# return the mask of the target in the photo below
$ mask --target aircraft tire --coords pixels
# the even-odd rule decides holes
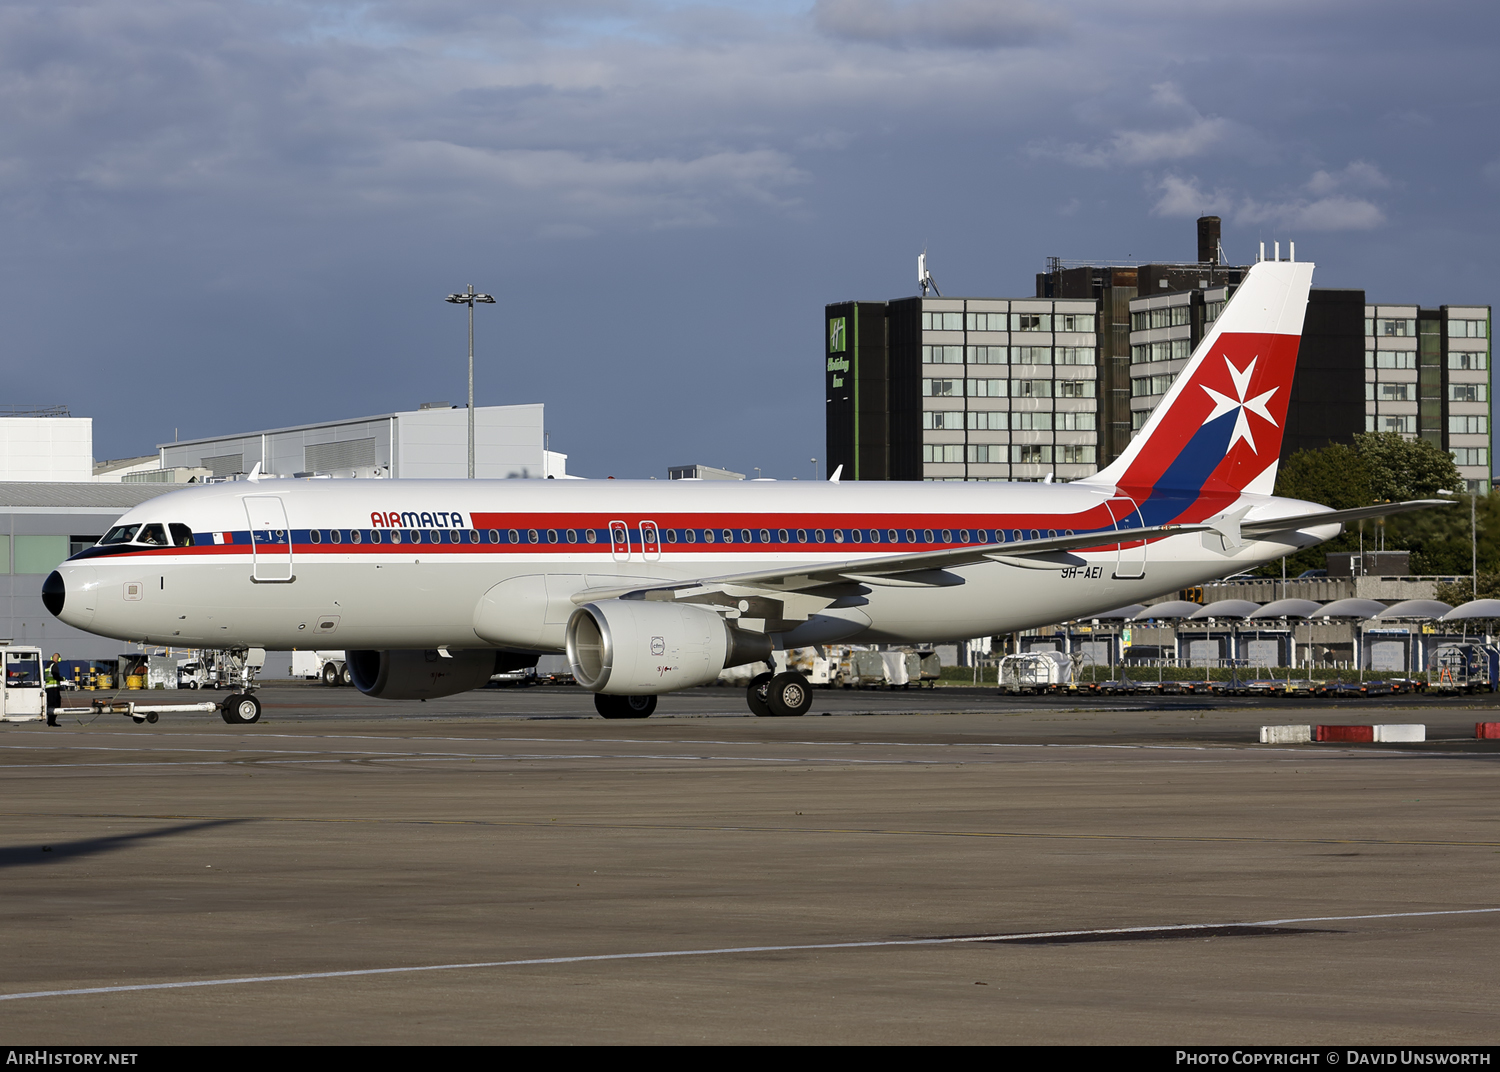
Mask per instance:
[[[225,722],[231,725],[245,725],[257,722],[261,714],[261,705],[259,700],[251,694],[234,694],[226,698],[221,705],[221,716]]]
[[[596,712],[602,717],[608,719],[632,719],[649,717],[656,709],[657,699],[655,695],[639,696],[623,696],[594,693],[594,701]]]
[[[765,695],[765,702],[771,714],[780,717],[802,717],[812,708],[812,693],[805,678],[800,674],[789,670],[770,679]]]
[[[774,675],[768,672],[753,677],[749,683],[746,690],[747,703],[753,715],[760,717],[772,717],[773,713],[767,702],[767,694]]]

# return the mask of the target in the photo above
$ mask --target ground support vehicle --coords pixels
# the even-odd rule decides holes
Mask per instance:
[[[942,669],[941,659],[936,652],[928,651],[921,651],[916,653],[919,660],[919,674],[920,682],[930,688],[934,688],[941,677]]]
[[[321,680],[324,685],[332,687],[350,684],[350,672],[345,663],[345,654],[342,650],[336,651],[309,651],[293,650],[289,676],[312,680]]]
[[[43,657],[40,648],[22,645],[0,646],[0,658],[3,662],[5,678],[3,687],[0,691],[0,721],[17,722],[41,721],[45,719],[45,692],[43,687],[42,662]]]
[[[166,655],[150,655],[142,653],[124,653],[119,656],[116,680],[118,685],[130,690],[145,689],[149,690],[166,689],[175,689],[179,687],[178,665],[175,659]]]
[[[1426,687],[1433,691],[1474,693],[1481,691],[1494,692],[1500,677],[1500,649],[1489,644],[1443,644],[1435,649],[1429,659]]]

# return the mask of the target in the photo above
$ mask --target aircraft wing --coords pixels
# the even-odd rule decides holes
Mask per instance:
[[[859,584],[896,587],[945,587],[964,583],[961,577],[945,572],[951,567],[993,562],[1024,568],[1060,570],[1085,563],[1070,551],[1155,540],[1188,533],[1214,531],[1216,526],[1204,523],[1100,531],[915,553],[855,558],[839,562],[707,577],[673,584],[587,589],[573,596],[576,603],[631,594],[662,593],[662,598],[688,599],[728,588],[751,588],[790,593],[808,591],[836,585]]]

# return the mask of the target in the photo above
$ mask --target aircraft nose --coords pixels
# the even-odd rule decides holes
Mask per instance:
[[[56,617],[61,617],[66,601],[66,585],[60,572],[54,570],[45,579],[42,586],[42,601],[47,610]]]

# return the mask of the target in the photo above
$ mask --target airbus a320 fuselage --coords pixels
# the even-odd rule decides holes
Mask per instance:
[[[100,544],[73,557],[45,581],[44,599],[59,619],[78,628],[125,640],[184,647],[345,648],[356,684],[371,695],[398,698],[447,694],[484,684],[496,667],[567,651],[578,681],[603,696],[641,697],[712,681],[725,666],[765,660],[773,649],[837,642],[927,642],[991,635],[1077,618],[1254,567],[1330,538],[1354,515],[1271,495],[1311,270],[1309,263],[1267,262],[1256,264],[1125,455],[1100,474],[1074,483],[923,483],[263,480],[222,483],[162,495],[128,512]]]

